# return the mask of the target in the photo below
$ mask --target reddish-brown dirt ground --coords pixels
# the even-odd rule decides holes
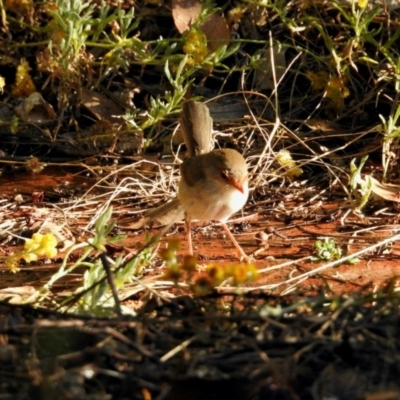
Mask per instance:
[[[399,243],[375,246],[397,232],[396,216],[385,222],[345,213],[349,206],[342,195],[335,200],[322,201],[315,205],[303,200],[282,202],[278,205],[267,202],[261,208],[251,199],[245,210],[243,220],[229,225],[247,255],[253,255],[260,274],[257,280],[243,284],[238,296],[232,287],[219,287],[220,294],[205,297],[187,296],[172,285],[160,284],[147,291],[153,282],[165,281],[162,259],[157,255],[141,277],[143,284],[125,288],[119,293],[124,305],[137,312],[136,317],[116,317],[106,318],[60,314],[52,310],[0,303],[0,391],[13,399],[78,399],[82,400],[125,399],[151,399],[183,400],[210,399],[253,400],[257,399],[296,400],[337,399],[400,400],[398,381],[398,302],[392,291],[400,285]],[[59,203],[62,208],[59,192],[70,199],[87,191],[94,182],[67,171],[49,170],[34,177],[22,171],[0,178],[1,205],[10,205],[10,214],[33,225],[33,209]],[[224,235],[221,227],[209,224],[193,228],[193,240],[201,271],[208,264],[230,265],[239,263],[233,245]],[[12,273],[4,264],[0,265],[1,275],[0,289],[20,287],[29,294],[44,285],[59,268],[63,257],[61,253],[54,262],[44,260],[22,265],[19,273]],[[311,262],[315,241],[333,237],[345,256],[372,247],[357,263],[327,268],[298,281],[297,276],[314,271],[329,262]],[[113,216],[125,237],[118,248],[123,253],[134,252],[144,244],[146,235],[159,233],[159,229],[132,230],[127,222],[135,222],[142,213],[130,214],[132,206],[126,201],[115,205],[118,209]],[[82,284],[82,268],[53,285],[54,298],[61,299]],[[162,247],[172,238],[182,240],[181,258],[187,248],[183,223],[176,223],[164,236],[158,246]],[[0,247],[3,254],[11,254],[23,248],[21,242],[6,239]],[[86,238],[91,232],[82,233],[79,219],[70,229],[78,237]],[[18,193],[24,200],[18,205],[12,201]],[[263,232],[265,242],[255,240]],[[19,297],[5,293],[7,300]],[[274,197],[274,187],[267,196]]]
[[[288,286],[284,282],[321,266],[323,262],[313,262],[306,258],[313,255],[315,242],[326,237],[334,238],[342,249],[344,255],[357,252],[386,238],[395,232],[396,226],[384,225],[373,230],[373,223],[367,220],[351,214],[342,222],[346,201],[345,197],[339,197],[337,201],[322,202],[302,218],[295,214],[286,220],[277,217],[270,206],[268,210],[258,207],[256,212],[252,212],[256,207],[248,204],[249,210],[239,223],[230,224],[232,231],[246,253],[253,256],[255,265],[262,272],[255,282],[244,284],[246,288],[262,286],[267,290],[277,294],[284,292]],[[327,269],[298,283],[297,289],[309,294],[315,293],[320,289],[338,294],[343,294],[365,290],[376,291],[388,283],[399,285],[400,268],[399,264],[400,248],[399,243],[392,243],[390,247],[375,249],[354,264],[345,264]],[[81,177],[69,171],[50,169],[38,175],[31,175],[22,171],[0,177],[1,194],[3,201],[12,200],[16,194],[21,194],[25,201],[24,205],[33,206],[39,192],[44,194],[44,201],[52,202],[52,194],[56,193],[57,188],[68,186],[72,192],[79,187],[79,193],[83,193],[93,184],[92,180]],[[223,229],[215,224],[210,224],[203,226],[195,226],[192,233],[195,253],[199,256],[200,265],[238,263],[236,252],[231,242],[224,235]],[[1,288],[28,285],[41,286],[58,267],[59,263],[46,265],[25,265],[18,274],[11,273],[2,265],[3,275]],[[131,249],[137,249],[144,243],[145,235],[158,233],[158,229],[134,231],[124,227],[122,231],[127,237],[121,244]],[[179,254],[185,254],[186,245],[183,222],[174,225],[162,238],[160,246],[170,239],[182,239],[182,248]],[[285,204],[285,210],[288,214],[301,204],[292,202]],[[255,240],[260,232],[268,233],[267,240],[263,242]],[[159,269],[148,273],[160,278],[163,271]],[[114,218],[124,220],[123,212]],[[368,227],[369,231],[354,233]],[[6,251],[15,250],[10,245]],[[122,208],[129,209],[129,203]]]

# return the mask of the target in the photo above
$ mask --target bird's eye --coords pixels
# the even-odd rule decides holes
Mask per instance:
[[[227,180],[229,180],[229,175],[226,170],[222,170],[224,171],[221,171],[220,175],[222,179]]]

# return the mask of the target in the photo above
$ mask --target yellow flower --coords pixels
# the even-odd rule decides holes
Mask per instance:
[[[38,256],[45,256],[49,258],[55,257],[57,254],[57,250],[56,248],[57,244],[57,240],[52,233],[48,233],[44,235],[39,233],[33,234],[31,239],[26,240],[24,247],[26,253],[21,257],[27,262],[33,261],[37,260]]]
[[[358,6],[363,9],[368,5],[368,0],[358,0]]]
[[[198,29],[192,28],[186,36],[185,44],[183,47],[183,52],[188,55],[188,65],[197,65],[202,63],[208,53],[207,43],[207,39],[204,33]]]
[[[229,270],[229,274],[233,280],[234,285],[237,285],[244,282],[249,281],[256,279],[258,275],[258,271],[254,265],[250,264],[245,264],[241,263],[239,264],[235,264],[230,266]]]
[[[37,254],[33,253],[27,253],[23,255],[22,258],[28,263],[32,261],[36,261],[38,258]]]
[[[12,90],[12,94],[17,97],[27,97],[36,91],[36,88],[32,78],[29,73],[31,69],[28,62],[26,60],[22,60],[20,64],[17,67],[17,72],[16,76],[15,83]]]
[[[57,240],[53,234],[49,233],[45,235],[44,235],[42,239],[41,244],[43,252],[42,254],[46,255],[49,259],[57,255],[57,250],[56,248],[57,244]]]
[[[19,268],[17,264],[18,260],[16,257],[7,257],[5,261],[6,266],[10,269],[11,272],[15,273],[19,271]]]
[[[40,244],[42,240],[43,236],[42,234],[38,233],[34,233],[31,239],[27,239],[25,243],[24,248],[27,251],[36,252],[36,250],[40,248]]]
[[[325,91],[325,97],[331,101],[331,108],[335,111],[341,111],[344,106],[344,99],[350,95],[350,91],[346,84],[346,77],[339,77],[334,75],[330,75],[327,71],[322,70],[315,73],[311,71],[307,72],[306,76],[311,82],[312,89],[315,91]]]
[[[244,17],[248,7],[247,5],[238,5],[229,11],[228,16],[229,23],[230,22],[232,22],[238,24],[241,22]]]
[[[220,284],[221,282],[227,278],[225,268],[224,266],[217,265],[213,265],[209,267],[208,274],[210,279],[215,286]]]
[[[293,160],[291,155],[289,151],[285,149],[279,151],[276,157],[277,160],[280,164],[285,170],[286,176],[288,176],[291,180],[298,177],[302,175],[303,171],[302,169],[298,167],[295,161]]]
[[[184,272],[179,264],[173,264],[168,266],[166,271],[163,276],[164,279],[169,280],[176,282],[180,279]]]

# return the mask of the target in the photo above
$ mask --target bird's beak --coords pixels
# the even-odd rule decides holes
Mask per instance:
[[[242,184],[243,183],[241,183],[235,179],[231,177],[228,178],[229,183],[243,194],[245,194],[245,190]]]

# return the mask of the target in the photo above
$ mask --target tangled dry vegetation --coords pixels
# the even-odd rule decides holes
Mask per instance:
[[[163,304],[148,302],[136,319],[78,318],[23,306],[15,307],[2,322],[3,339],[7,339],[11,344],[0,346],[0,354],[2,362],[1,390],[5,398],[22,399],[79,399],[83,400],[122,399],[222,399],[244,400],[269,399],[285,400],[310,399],[335,399],[396,400],[400,398],[399,377],[399,296],[353,296],[347,299],[340,298],[328,299],[323,295],[310,298],[300,296],[281,298],[258,293],[252,295],[199,298],[181,296]]]
[[[47,2],[0,0],[1,20],[0,53],[0,211],[0,263],[4,275],[1,329],[2,390],[11,398],[22,399],[185,399],[208,398],[255,399],[399,399],[399,301],[394,278],[385,288],[385,293],[337,296],[326,281],[299,297],[293,295],[300,282],[332,266],[380,257],[397,246],[398,167],[400,58],[400,12],[395,1],[280,1],[220,2],[204,1],[101,1],[59,0]],[[302,271],[316,258],[322,264],[294,277],[281,271],[280,281],[240,286],[255,269],[238,264],[231,267],[229,277],[216,265],[199,274],[176,258],[176,241],[167,245],[168,260],[153,253],[154,242],[139,231],[134,245],[121,237],[137,231],[144,211],[175,196],[179,163],[185,157],[178,122],[181,103],[187,97],[207,102],[214,120],[216,146],[237,148],[249,163],[251,194],[243,215],[258,226],[258,233],[267,234],[270,219],[286,227],[293,221],[331,221],[336,218],[347,235],[342,241],[321,240],[306,255],[299,251],[292,260],[268,260],[263,249],[254,251],[259,276],[290,264]],[[3,188],[20,173],[36,184],[53,172],[71,175],[72,183],[36,191],[17,186],[13,196]],[[39,284],[9,290],[13,277],[28,271],[40,275]],[[9,303],[30,303],[86,316],[79,319],[25,305],[10,309]],[[280,289],[293,297],[266,297],[265,292]],[[160,275],[160,268],[167,260],[173,267]],[[136,314],[136,319],[121,318],[123,314]]]

